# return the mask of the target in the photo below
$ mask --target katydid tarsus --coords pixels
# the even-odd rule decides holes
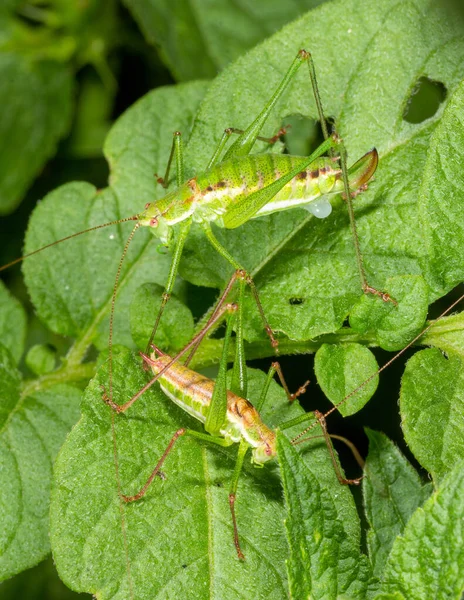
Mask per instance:
[[[230,289],[235,281],[239,281],[242,290],[247,283],[252,291],[266,330],[275,348],[279,344],[264,314],[255,285],[247,272],[220,243],[211,228],[211,224],[228,229],[233,229],[254,218],[295,207],[304,207],[318,217],[327,217],[331,210],[329,202],[322,198],[326,195],[342,193],[347,203],[363,291],[381,296],[385,300],[390,300],[388,294],[375,290],[367,283],[357,236],[351,198],[366,187],[376,168],[378,159],[377,152],[373,149],[348,169],[345,147],[336,133],[329,134],[323,111],[311,55],[301,49],[264,109],[243,132],[230,128],[226,130],[204,173],[185,181],[181,137],[176,131],[164,181],[168,181],[171,164],[175,156],[177,188],[156,202],[147,204],[143,212],[128,218],[91,228],[87,231],[132,220],[137,222],[130,239],[138,227],[146,226],[166,245],[172,247],[172,261],[160,307],[149,342],[153,340],[165,306],[172,292],[183,250],[192,222],[199,222],[212,246],[235,269],[226,290]],[[250,155],[253,146],[260,137],[261,130],[272,110],[303,63],[307,63],[325,140],[309,157],[270,154]],[[128,245],[127,243],[116,277],[111,308],[109,343],[111,355],[114,307],[122,262]],[[237,138],[223,154],[230,134],[238,134]],[[235,365],[244,365],[243,353],[237,356]],[[242,314],[237,317],[237,327],[241,327]],[[36,250],[9,265],[40,251]],[[275,142],[279,135],[267,140]]]

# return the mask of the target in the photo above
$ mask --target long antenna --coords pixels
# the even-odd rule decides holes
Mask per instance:
[[[114,225],[119,224],[130,221],[134,221],[138,220],[138,215],[133,216],[109,222],[92,227],[70,235],[53,242],[20,257],[0,267],[0,272],[12,266],[21,262],[26,259],[46,249],[56,245],[60,243],[90,232],[103,228]]]

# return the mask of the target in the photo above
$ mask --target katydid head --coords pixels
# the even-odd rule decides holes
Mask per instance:
[[[260,444],[252,450],[252,462],[256,465],[261,466],[265,463],[275,458],[277,452],[276,447],[276,438],[274,434],[273,437],[268,439]]]
[[[168,242],[169,234],[169,226],[159,207],[156,203],[148,203],[145,207],[145,211],[139,215],[139,225],[149,227],[152,232],[164,244]]]
[[[160,199],[152,203],[146,204],[145,209],[139,216],[139,224],[150,228],[153,233],[160,239],[163,244],[169,244],[172,226],[176,224],[184,221],[192,215],[195,207],[195,194],[197,190],[196,178],[189,180],[179,187],[173,190]]]

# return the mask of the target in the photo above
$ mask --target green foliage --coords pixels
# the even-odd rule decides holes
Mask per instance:
[[[401,592],[405,598],[414,600],[429,597],[444,599],[461,597],[464,587],[464,566],[462,528],[464,517],[462,500],[464,476],[463,464],[460,460],[453,468],[430,499],[423,506],[415,511],[404,530],[404,534],[396,538],[386,566],[382,588],[386,591],[396,593]]]
[[[46,557],[49,551],[49,501],[53,462],[70,428],[78,419],[80,391],[68,385],[56,384],[47,389],[37,390],[32,386],[21,389],[21,375],[16,369],[9,353],[4,347],[0,345],[0,399],[1,403],[0,422],[0,460],[2,464],[0,486],[0,513],[2,517],[0,576],[2,580],[15,574]]]
[[[428,349],[416,354],[408,363],[402,382],[400,401],[403,431],[407,442],[417,459],[436,479],[440,479],[451,470],[457,460],[464,459],[464,416],[463,412],[464,396],[464,366],[461,357],[450,354],[447,360],[438,349]]]
[[[280,335],[282,353],[315,352],[318,383],[335,403],[376,369],[369,346],[398,350],[422,330],[428,305],[463,280],[463,145],[461,119],[463,101],[464,53],[460,19],[446,3],[340,0],[312,10],[231,64],[212,83],[194,82],[158,88],[140,99],[113,125],[103,148],[110,167],[109,186],[101,190],[86,182],[69,183],[50,192],[37,208],[27,229],[26,252],[86,228],[136,214],[164,193],[153,174],[163,175],[174,131],[182,130],[186,153],[186,178],[203,171],[226,126],[246,127],[260,110],[301,47],[312,50],[324,107],[347,143],[351,163],[375,145],[381,157],[376,179],[355,201],[359,237],[370,284],[390,292],[399,307],[362,295],[344,201],[339,197],[329,218],[320,221],[297,209],[254,220],[233,231],[214,230],[220,240],[252,274],[271,325]],[[123,538],[113,450],[111,410],[101,401],[100,383],[108,383],[104,366],[86,390],[81,418],[67,438],[56,464],[52,494],[51,541],[60,576],[73,589],[112,599],[133,597],[258,598],[388,598],[459,597],[463,587],[459,532],[462,527],[462,404],[463,314],[457,314],[434,325],[420,341],[436,348],[421,352],[408,362],[401,393],[401,414],[406,441],[415,458],[432,475],[436,490],[427,502],[430,489],[387,437],[371,432],[364,487],[368,556],[360,551],[361,529],[349,490],[338,485],[324,442],[318,437],[297,451],[279,436],[279,463],[257,470],[247,463],[238,488],[237,517],[247,561],[238,563],[233,545],[227,494],[236,449],[211,448],[192,439],[181,439],[165,464],[166,480],[158,477],[143,500],[123,507],[129,564]],[[35,311],[48,330],[70,338],[71,347],[55,371],[50,371],[51,357],[34,348],[26,362],[39,377],[24,381],[15,366],[23,352],[26,319],[19,304],[0,288],[0,330],[4,346],[0,367],[2,406],[2,512],[4,519],[2,578],[37,563],[48,552],[48,503],[52,462],[77,415],[80,390],[106,356],[109,318],[115,273],[133,222],[83,235],[24,261],[26,283]],[[127,400],[147,382],[139,360],[126,349],[144,349],[160,300],[170,261],[147,231],[137,231],[123,265],[116,303],[114,343],[125,346],[115,358],[113,379],[117,401]],[[241,28],[224,17],[224,27],[239,31],[228,51],[223,28],[188,37],[201,21],[190,22],[193,4],[174,6],[127,1],[149,38],[162,45],[164,58],[180,78],[211,71],[227,62],[255,38],[251,28]],[[122,492],[133,493],[143,484],[176,428],[196,425],[155,386],[124,415],[113,415]],[[170,350],[180,347],[193,336],[194,293],[203,311],[213,297],[191,285],[221,288],[231,275],[231,268],[213,251],[201,231],[195,229],[188,239],[175,292],[155,341]],[[25,124],[42,150],[35,159],[8,154],[18,198],[65,130],[64,96],[72,87],[70,80],[56,94],[41,122]],[[271,136],[291,114],[317,119],[306,70],[301,71],[262,132]],[[447,99],[428,120],[410,124],[402,118],[421,76],[444,83]],[[247,293],[245,316],[247,358],[273,355],[251,296]],[[297,406],[287,407],[282,391],[274,386],[262,419],[272,426],[300,413]],[[200,368],[218,362],[222,343],[213,337],[204,341],[194,363]],[[68,69],[71,54],[29,64],[24,51],[14,50],[29,69]],[[180,33],[176,40],[151,25],[160,14]],[[265,378],[252,370],[249,384],[251,401],[258,398]],[[375,391],[375,382],[360,393],[359,409]],[[67,2],[57,4],[71,20],[76,18]],[[29,119],[31,95],[24,92],[24,109]],[[258,143],[255,151],[267,151],[266,144]],[[65,47],[53,37],[53,49]],[[44,342],[30,337],[27,345]],[[201,16],[207,25],[214,15]]]
[[[427,499],[431,492],[429,484],[423,485],[418,474],[398,449],[385,435],[371,430],[367,430],[369,441],[369,452],[365,469],[366,476],[363,481],[363,487],[364,505],[369,528],[367,540],[370,558],[374,575],[380,578],[384,570],[386,561],[396,537],[402,533],[406,524],[413,513]]]
[[[10,352],[16,363],[19,362],[24,350],[26,331],[26,314],[21,304],[15,297],[11,295],[6,287],[0,281],[0,336],[1,344]]]
[[[291,598],[313,598],[336,599],[341,597],[358,598],[365,598],[368,584],[371,576],[367,558],[360,553],[360,527],[354,504],[347,501],[346,493],[340,494],[341,489],[325,447],[325,477],[321,477],[322,465],[318,464],[316,452],[311,448],[311,461],[305,452],[306,461],[282,435],[278,436],[278,449],[287,513],[286,526],[290,552],[288,567]]]
[[[326,0],[293,0],[283,3],[278,0],[256,0],[252,3],[242,2],[230,2],[226,0],[201,0],[195,3],[188,0],[173,3],[166,0],[124,0],[138,22],[148,41],[160,47],[162,57],[179,81],[213,77],[230,62],[289,22]]]

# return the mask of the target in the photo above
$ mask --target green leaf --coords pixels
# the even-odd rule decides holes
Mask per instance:
[[[445,352],[458,355],[464,360],[464,338],[463,334],[464,328],[464,311],[448,317],[445,317],[439,321],[433,324],[429,331],[421,338],[421,342],[425,345],[431,345],[441,349]]]
[[[31,183],[47,161],[54,153],[59,140],[69,128],[72,104],[72,81],[70,71],[63,65],[51,62],[34,62],[17,54],[2,52],[0,56],[0,79],[3,83],[0,89],[0,104],[2,108],[0,115],[0,174],[0,214],[9,213],[15,208]]]
[[[368,379],[372,377],[369,383],[361,388],[356,394],[352,395],[342,404],[337,408],[343,416],[348,416],[357,412],[367,403],[374,393],[377,387],[379,378],[377,374],[378,366],[376,359],[369,349],[359,344],[350,343],[337,345],[323,344],[316,353],[314,367],[318,382],[324,393],[334,405],[339,403]]]
[[[462,528],[464,517],[464,505],[462,500],[464,493],[464,466],[462,461],[457,463],[441,484],[439,488],[422,508],[416,510],[406,527],[403,535],[398,537],[393,546],[384,574],[382,589],[385,593],[400,593],[409,600],[422,600],[426,598],[435,598],[439,600],[459,600],[464,590],[464,562]]]
[[[368,544],[370,561],[372,565],[374,575],[380,578],[395,538],[402,533],[412,514],[430,496],[430,486],[422,484],[417,473],[395,445],[383,434],[367,429],[366,432],[369,438],[369,453],[367,457],[363,482],[363,493],[366,516],[369,523],[369,528],[367,540]]]
[[[2,345],[9,350],[16,363],[19,361],[24,350],[25,339],[26,335],[26,314],[20,302],[11,294],[0,280],[0,340]]]
[[[260,469],[253,467],[247,459],[239,482],[236,509],[239,532],[246,560],[242,564],[237,558],[233,540],[228,494],[237,448],[222,448],[187,437],[178,440],[163,466],[164,479],[156,478],[142,500],[123,506],[134,596],[139,600],[180,595],[197,599],[258,597],[287,598],[286,570],[285,563],[287,548],[283,526],[284,511],[276,462],[272,462]],[[51,516],[51,535],[54,557],[61,578],[75,591],[90,591],[103,599],[130,598],[114,464],[111,428],[111,410],[101,400],[100,383],[107,383],[105,371],[101,369],[86,391],[81,420],[68,437],[56,463]],[[145,482],[175,431],[182,427],[203,428],[170,400],[154,385],[124,415],[114,415],[121,489],[126,494],[135,493]],[[138,360],[126,351],[117,356],[114,365],[114,398],[121,402],[128,399],[147,382]],[[282,389],[273,382],[263,413],[263,420],[271,425],[302,413],[296,404],[290,406]],[[250,371],[249,387],[251,399],[257,402],[266,378],[261,371]],[[352,533],[351,520],[347,518],[346,528]],[[319,477],[328,478],[323,468]],[[314,454],[310,451],[307,458],[312,461]]]
[[[464,397],[464,368],[462,358],[451,353],[447,359],[438,349],[428,349],[418,353],[408,361],[402,380],[400,396],[400,409],[404,436],[412,452],[421,465],[429,471],[436,480],[440,479],[453,468],[456,462],[464,457],[464,416],[462,408]]]
[[[157,345],[164,349],[173,349],[180,350],[190,341],[194,333],[194,326],[192,314],[185,304],[173,295],[166,306],[154,340]],[[140,349],[145,350],[147,342],[150,338],[157,313],[160,307],[164,288],[158,285],[147,283],[142,286],[135,292],[131,307],[130,321],[132,337],[136,345]]]
[[[345,597],[350,598],[365,598],[366,590],[371,576],[367,558],[360,553],[360,529],[354,505],[347,488],[343,489],[337,479],[326,448],[318,452],[311,448],[311,462],[304,461],[302,457],[282,434],[278,433],[278,455],[282,476],[287,513],[287,517],[285,522],[290,550],[288,569],[291,598],[301,598],[334,599]],[[355,524],[354,536],[349,526],[350,522]],[[323,478],[317,473],[324,472]],[[316,445],[322,446],[319,439]]]
[[[21,393],[20,387],[21,379],[7,350],[0,345],[0,394],[1,398],[0,429],[0,512],[3,516],[0,540],[0,579],[4,579],[36,564],[49,553],[48,523],[49,497],[53,462],[66,434],[78,418],[80,391],[68,385],[59,385],[46,390],[38,391],[31,390],[29,394]]]
[[[125,0],[126,4],[133,14],[148,41],[160,48],[162,58],[178,80],[189,80],[206,77],[211,78],[227,64],[298,16],[324,2],[324,0],[300,0],[283,3],[278,0],[256,0],[252,3],[232,3],[225,0],[200,0],[195,2],[184,0],[173,3],[166,0]]]

